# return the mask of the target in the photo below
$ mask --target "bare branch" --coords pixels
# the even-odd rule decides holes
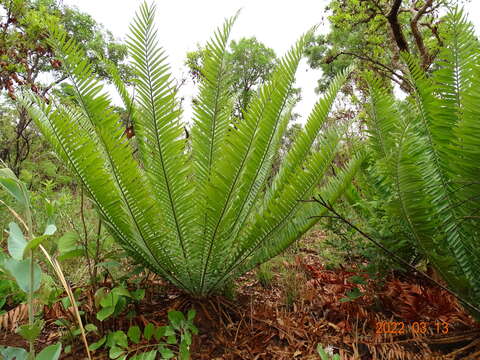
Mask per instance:
[[[406,40],[402,31],[401,26],[398,20],[398,15],[402,1],[403,0],[394,0],[392,7],[388,15],[387,14],[387,19],[390,25],[393,35],[395,41],[399,47],[400,51],[404,51],[408,52],[409,50],[408,44]]]

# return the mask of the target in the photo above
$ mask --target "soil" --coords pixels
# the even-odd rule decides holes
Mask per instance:
[[[192,307],[198,312],[194,322],[199,329],[199,335],[195,337],[191,348],[192,358],[204,360],[237,359],[265,360],[270,359],[319,359],[316,348],[318,344],[340,355],[342,359],[480,359],[480,324],[465,312],[454,297],[434,285],[430,285],[417,276],[391,274],[382,279],[374,279],[361,272],[353,265],[342,269],[328,270],[314,251],[300,251],[293,262],[283,264],[287,272],[292,275],[287,283],[277,273],[269,286],[261,285],[253,271],[238,280],[235,299],[216,297],[201,301],[192,299],[157,278],[147,280],[143,287],[147,290],[145,299],[135,306],[136,317],[130,318],[126,316],[98,323],[104,330],[127,330],[129,326],[136,324],[142,327],[151,321],[156,325],[165,325],[168,311],[175,309],[186,311]],[[44,310],[45,328],[36,344],[37,350],[57,341],[66,333],[53,322],[60,317],[69,317],[68,313],[59,305]],[[0,345],[28,347],[18,335],[1,329]],[[62,359],[82,359],[86,358],[81,341],[78,337],[69,355],[64,355]],[[95,317],[87,295],[82,307],[87,321],[94,322]],[[108,359],[108,355],[103,349],[93,352],[94,359]],[[99,339],[93,336],[88,338],[90,343]]]

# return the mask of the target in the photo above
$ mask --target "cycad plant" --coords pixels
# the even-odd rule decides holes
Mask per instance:
[[[77,45],[58,29],[51,29],[51,42],[73,86],[77,106],[46,105],[39,101],[29,105],[30,113],[39,128],[58,154],[78,177],[114,237],[132,257],[194,296],[205,296],[222,290],[228,281],[277,255],[315,224],[317,220],[309,217],[319,214],[314,204],[303,202],[317,190],[333,202],[350,182],[361,161],[355,157],[336,177],[327,177],[326,173],[341,143],[341,130],[334,129],[321,133],[321,127],[348,72],[339,75],[332,83],[327,93],[315,106],[303,131],[286,157],[271,186],[266,187],[266,180],[290,116],[291,108],[288,97],[305,42],[303,36],[280,62],[268,83],[263,86],[244,113],[242,121],[233,125],[226,46],[234,18],[226,21],[209,42],[203,71],[204,77],[194,109],[194,118],[187,147],[179,104],[164,51],[158,47],[154,23],[154,7],[143,4],[130,27],[129,52],[135,72],[135,96],[131,97],[113,65],[108,66],[132,121],[135,137],[127,137],[118,115],[113,112],[109,99]],[[311,145],[320,142],[319,151]]]
[[[445,40],[445,46],[441,51],[430,75],[423,73],[413,58],[405,57],[411,74],[411,80],[415,93],[403,103],[397,102],[392,95],[372,81],[370,115],[371,146],[375,164],[375,173],[388,191],[396,196],[390,205],[390,216],[399,216],[409,230],[412,242],[457,293],[472,304],[480,305],[480,234],[479,230],[480,188],[480,47],[472,26],[465,18],[461,10],[451,10],[444,23],[442,36]]]

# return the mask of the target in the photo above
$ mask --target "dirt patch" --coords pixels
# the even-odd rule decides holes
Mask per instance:
[[[145,300],[135,306],[136,317],[131,318],[121,317],[102,323],[103,330],[127,330],[129,326],[136,324],[142,327],[151,322],[157,325],[165,325],[168,311],[173,309],[186,310],[192,307],[198,312],[195,322],[200,331],[192,345],[192,358],[201,360],[228,359],[289,359],[318,359],[316,348],[318,343],[347,359],[480,359],[480,325],[469,316],[452,296],[440,289],[424,283],[416,277],[390,275],[383,279],[373,279],[352,267],[345,269],[327,270],[316,255],[308,253],[297,257],[294,263],[285,263],[286,271],[302,275],[294,278],[303,279],[300,293],[290,305],[285,303],[285,287],[274,279],[270,287],[262,287],[253,272],[239,279],[236,298],[230,300],[219,297],[204,301],[193,300],[158,279],[151,280],[146,284],[147,294]],[[58,340],[61,333],[52,323],[54,319],[47,319],[47,327],[37,345],[41,348]],[[0,338],[1,344],[26,346],[17,335],[3,334]],[[62,357],[66,359],[81,359],[85,357],[80,341],[72,347],[72,355]],[[106,359],[105,350],[94,352],[95,359]],[[89,314],[86,306],[86,315],[91,322],[95,314]],[[45,312],[45,316],[54,317],[55,311]],[[99,338],[90,337],[90,343]]]

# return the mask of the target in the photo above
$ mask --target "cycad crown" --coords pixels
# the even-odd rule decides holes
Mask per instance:
[[[130,27],[129,50],[135,72],[135,98],[130,97],[113,64],[109,69],[133,123],[138,154],[133,151],[133,141],[127,139],[120,121],[79,48],[60,31],[52,30],[51,39],[74,88],[77,107],[47,106],[38,101],[29,110],[36,123],[58,154],[75,172],[112,234],[130,255],[179,287],[196,296],[204,296],[220,290],[231,279],[280,253],[318,221],[309,217],[322,212],[314,204],[302,202],[313,194],[320,182],[322,195],[333,202],[350,182],[360,163],[356,157],[336,177],[324,178],[340,144],[341,134],[334,128],[319,134],[337,93],[347,75],[347,70],[336,78],[325,95],[315,106],[304,129],[287,155],[271,186],[265,184],[292,110],[288,97],[305,42],[303,36],[277,66],[269,82],[263,86],[245,111],[241,122],[232,125],[232,108],[226,52],[227,41],[234,18],[226,21],[209,42],[203,71],[204,77],[194,109],[194,120],[191,132],[191,148],[186,146],[180,108],[164,52],[158,47],[154,25],[154,7],[143,4]],[[318,141],[320,151],[315,151],[314,141]]]
[[[401,217],[409,230],[413,244],[425,255],[454,290],[474,304],[480,304],[480,236],[478,219],[480,188],[479,178],[480,148],[480,47],[472,26],[464,17],[462,11],[454,9],[448,15],[444,25],[445,46],[441,51],[435,64],[433,74],[429,77],[419,69],[414,59],[406,55],[406,61],[411,73],[411,82],[415,91],[403,106],[399,106],[391,94],[382,89],[377,82],[373,82],[371,92],[370,122],[372,153],[375,159],[377,173],[396,196],[393,208]]]

